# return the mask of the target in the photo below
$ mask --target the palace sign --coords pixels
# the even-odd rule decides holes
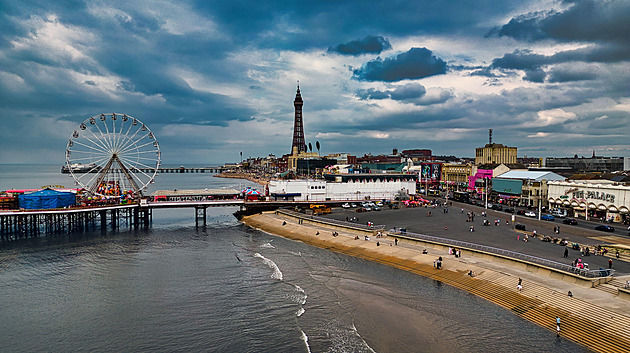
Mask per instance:
[[[592,199],[606,201],[612,203],[616,202],[615,201],[615,195],[597,191],[574,191],[571,196],[575,199]]]

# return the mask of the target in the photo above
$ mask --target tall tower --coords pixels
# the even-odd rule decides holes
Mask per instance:
[[[296,96],[294,102],[295,112],[294,125],[294,129],[291,154],[295,153],[306,152],[306,147],[304,135],[303,122],[302,110],[303,102],[300,91],[299,86],[299,80],[298,83]]]

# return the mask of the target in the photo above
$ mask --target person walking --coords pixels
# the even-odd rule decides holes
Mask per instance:
[[[557,326],[560,326],[560,322],[561,322],[559,317],[557,315],[556,320]]]
[[[617,250],[615,255],[616,259],[619,259],[620,255],[619,250]]]
[[[612,269],[613,264],[613,260],[611,259],[608,260],[608,265],[609,269]]]
[[[567,248],[565,248],[564,251],[564,258],[568,258],[568,255],[569,253]]]

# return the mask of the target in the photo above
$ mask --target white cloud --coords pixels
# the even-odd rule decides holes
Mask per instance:
[[[573,120],[577,120],[577,115],[572,112],[567,112],[560,108],[551,110],[539,111],[537,114],[537,118],[533,121],[525,124],[531,126],[546,126],[560,124]]]

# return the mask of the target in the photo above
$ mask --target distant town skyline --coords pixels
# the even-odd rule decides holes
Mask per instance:
[[[589,156],[630,156],[627,132],[630,121],[630,2],[618,0],[453,1],[445,2],[423,1],[332,2],[276,1],[217,2],[160,0],[149,2],[119,1],[33,2],[5,1],[0,8],[0,163],[63,163],[67,139],[84,119],[103,113],[124,113],[146,122],[160,143],[163,163],[196,163],[219,164],[251,157],[289,154],[293,138],[294,100],[298,79],[303,100],[303,122],[306,145],[320,141],[321,153],[388,154],[394,149],[431,149],[435,155],[474,157],[475,149],[488,143],[488,128],[494,131],[493,142],[518,148],[518,156],[542,157]]]

